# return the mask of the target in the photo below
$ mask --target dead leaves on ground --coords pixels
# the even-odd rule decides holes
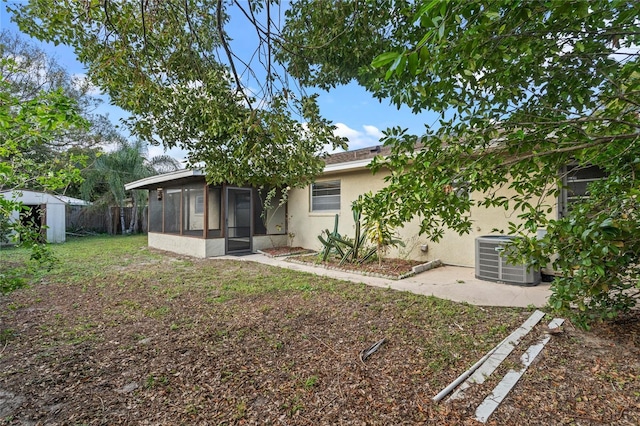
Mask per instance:
[[[24,398],[24,402],[3,422],[9,425],[25,421],[40,424],[418,424],[473,424],[473,410],[481,399],[469,399],[451,404],[433,404],[431,398],[530,315],[522,310],[472,307],[409,294],[335,281],[249,263],[190,260],[182,270],[171,261],[155,263],[152,275],[131,263],[89,282],[70,284],[60,279],[11,294],[0,301],[1,328],[14,331],[0,357],[0,388]],[[606,324],[587,334],[568,326],[558,333],[492,418],[489,424],[639,424],[640,369],[636,319],[621,326]],[[386,342],[365,362],[359,360],[359,353],[384,337]],[[286,283],[287,290],[278,290],[279,283]]]

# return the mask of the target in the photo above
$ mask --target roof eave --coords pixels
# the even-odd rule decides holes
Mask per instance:
[[[355,161],[331,164],[326,165],[323,171],[323,174],[338,173],[338,172],[358,170],[364,169],[372,162],[373,158],[369,158],[367,159],[359,160]]]
[[[125,190],[142,189],[151,189],[159,187],[168,182],[196,176],[204,176],[204,172],[200,169],[185,169],[158,175],[145,178],[125,184]]]

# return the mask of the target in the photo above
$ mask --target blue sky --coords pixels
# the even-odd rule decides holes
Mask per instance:
[[[381,131],[389,127],[398,126],[409,129],[412,133],[421,134],[424,130],[424,124],[434,125],[437,118],[432,112],[415,115],[407,108],[397,109],[386,101],[380,102],[355,83],[350,84],[333,89],[329,92],[320,91],[318,100],[321,112],[324,117],[332,121],[337,127],[336,134],[349,138],[349,148],[354,149],[377,144],[382,135]],[[83,75],[86,69],[78,62],[72,48],[62,45],[43,44],[44,49],[73,75]],[[239,52],[246,50],[250,52],[255,48],[255,44],[247,34],[246,21],[236,19],[233,15],[227,29],[233,39],[232,48]],[[104,101],[96,113],[107,113],[114,124],[118,124],[119,120],[128,116],[126,112],[117,107],[110,105],[107,97],[103,95]],[[18,32],[17,26],[10,21],[10,17],[3,6],[0,10],[0,29]],[[179,148],[165,152],[178,159],[182,159],[186,156]],[[148,155],[152,156],[164,153],[163,147],[150,147]]]

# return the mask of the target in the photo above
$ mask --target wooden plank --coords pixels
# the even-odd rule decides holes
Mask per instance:
[[[523,337],[530,332],[533,327],[545,316],[545,313],[537,309],[523,324],[500,343],[482,365],[473,372],[460,386],[451,396],[448,400],[460,399],[464,398],[464,391],[474,384],[480,384],[484,382],[486,377],[492,374],[513,350]]]
[[[525,353],[521,356],[522,367],[519,371],[510,370],[480,405],[476,408],[476,420],[485,424],[490,416],[520,379],[551,338],[548,334],[547,336],[535,344],[530,346]],[[556,318],[551,321],[548,326],[551,329],[559,327],[565,320]]]

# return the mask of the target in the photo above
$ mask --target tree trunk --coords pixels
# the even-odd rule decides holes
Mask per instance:
[[[120,213],[120,222],[122,235],[125,235],[126,231],[125,224],[125,216],[124,207],[122,206],[119,207]]]
[[[107,209],[108,225],[108,232],[110,235],[114,235],[115,233],[115,231],[113,225],[113,214],[112,216],[111,206],[107,206],[106,209]]]
[[[138,202],[137,197],[133,196],[133,203],[132,214],[129,227],[129,232],[130,234],[137,233],[138,223],[138,218],[139,214],[138,209]]]

